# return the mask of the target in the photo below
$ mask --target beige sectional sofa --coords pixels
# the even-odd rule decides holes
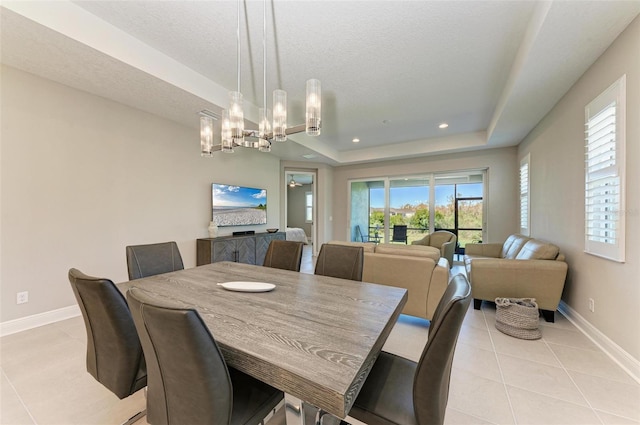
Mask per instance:
[[[444,292],[449,282],[449,268],[448,261],[444,258],[440,258],[440,250],[432,247],[415,245],[381,244],[337,241],[331,241],[330,244],[353,245],[362,246],[364,250],[363,281],[368,282],[404,288],[408,289],[408,300],[402,313],[427,319],[432,318],[438,303]]]
[[[559,253],[559,248],[555,245],[513,233],[502,243],[466,243],[464,260],[468,278],[471,284],[475,310],[480,308],[482,300],[495,301],[497,297],[534,298],[546,321],[554,322],[554,314],[562,295],[568,267],[563,254]]]

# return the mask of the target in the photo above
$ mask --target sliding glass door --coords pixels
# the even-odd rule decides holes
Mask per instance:
[[[389,181],[389,231],[393,236],[393,230],[395,226],[407,226],[406,238],[406,243],[410,244],[412,241],[420,239],[429,232],[429,203],[430,179],[422,177],[394,179]]]
[[[350,182],[351,240],[381,242],[391,241],[394,227],[406,226],[406,239],[399,240],[409,244],[436,230],[449,230],[458,236],[458,252],[462,252],[466,243],[482,241],[484,208],[483,196],[484,190],[484,171],[465,171],[465,172],[434,174],[396,178],[383,178]]]

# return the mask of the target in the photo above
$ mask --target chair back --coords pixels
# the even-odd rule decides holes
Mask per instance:
[[[370,238],[369,235],[365,236],[362,232],[362,231],[359,225],[356,225],[355,228],[355,241],[358,242],[370,242]]]
[[[87,334],[86,369],[99,382],[121,399],[125,398],[146,386],[147,378],[145,362],[141,345],[127,302],[111,280],[88,276],[73,267],[68,273],[69,280],[83,317]]]
[[[454,233],[444,230],[438,230],[431,234],[430,241],[430,245],[440,249],[444,243],[453,241],[454,243],[458,239]]]
[[[353,280],[362,281],[363,266],[364,260],[364,251],[362,246],[352,246],[333,244],[322,244],[317,260],[314,274]]]
[[[263,266],[287,270],[300,271],[301,261],[304,243],[297,241],[275,240],[271,240],[264,259]]]
[[[144,290],[134,287],[128,291],[127,297],[147,360],[149,377],[147,414],[148,422],[155,425],[208,423],[209,424],[230,424],[233,402],[233,391],[230,375],[220,349],[196,310],[173,307]]]
[[[451,368],[459,332],[471,300],[471,288],[465,276],[460,274],[452,279],[440,300],[430,324],[427,343],[419,361],[414,378],[413,393],[414,407],[417,423],[422,424],[443,424],[448,399]]]
[[[184,269],[183,262],[176,242],[175,241],[161,243],[130,246],[126,246],[126,254],[129,280],[132,280],[155,275]]]
[[[407,226],[405,225],[394,225],[393,229],[392,238],[392,242],[402,242],[407,243]]]

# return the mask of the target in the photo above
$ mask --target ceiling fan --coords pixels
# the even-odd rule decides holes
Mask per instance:
[[[289,187],[293,188],[297,186],[302,186],[302,184],[295,181],[292,177],[289,183]]]

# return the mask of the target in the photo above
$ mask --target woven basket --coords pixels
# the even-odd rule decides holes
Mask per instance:
[[[541,338],[541,333],[538,327],[538,306],[534,298],[495,298],[496,308],[496,320],[495,327],[503,333],[521,339],[532,340]]]

